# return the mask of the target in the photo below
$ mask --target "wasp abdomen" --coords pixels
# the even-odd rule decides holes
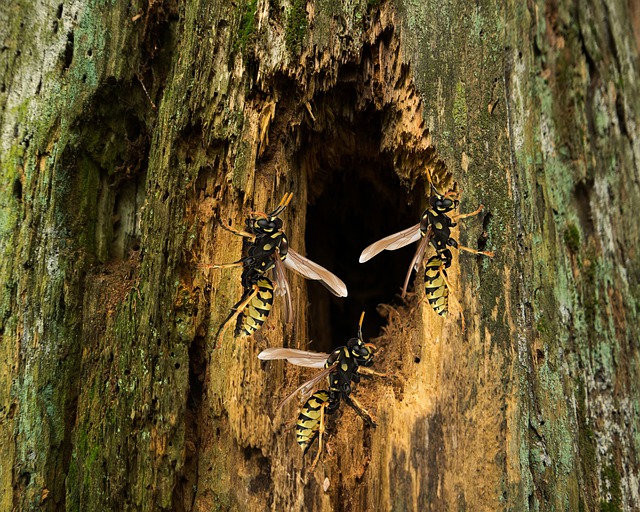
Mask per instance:
[[[428,300],[435,312],[442,316],[446,316],[448,309],[448,298],[449,292],[446,277],[446,269],[450,264],[450,259],[443,257],[440,253],[431,257],[426,264],[424,282],[425,280],[425,293]]]
[[[263,277],[257,280],[256,285],[258,289],[256,294],[242,310],[238,317],[235,332],[235,336],[249,336],[259,329],[267,319],[273,305],[274,287],[269,278]],[[253,292],[250,289],[245,295]]]
[[[314,393],[303,406],[297,420],[295,428],[297,441],[305,454],[319,433],[321,417],[323,413],[323,409],[329,405],[330,399],[329,392],[325,390],[321,390]]]

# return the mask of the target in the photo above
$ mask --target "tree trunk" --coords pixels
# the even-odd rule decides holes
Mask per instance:
[[[0,510],[636,510],[640,508],[639,224],[631,219],[640,211],[640,93],[638,89],[640,10],[634,0],[495,2],[279,0],[112,2],[4,2],[0,8],[1,245],[0,356]],[[266,325],[252,337],[234,339],[230,329],[215,347],[216,332],[242,294],[239,269],[211,269],[205,264],[233,262],[242,256],[242,240],[219,226],[219,221],[241,229],[249,212],[272,210],[286,191],[294,198],[282,216],[291,247],[344,278],[350,297],[335,299],[323,288],[289,274],[296,316],[293,328],[284,323],[284,301],[278,296]],[[256,354],[265,347],[286,346],[326,352],[355,336],[360,312],[365,310],[364,336],[378,347],[374,369],[389,375],[360,381],[353,394],[376,417],[378,428],[370,430],[345,403],[329,418],[327,446],[314,473],[309,470],[315,447],[304,459],[288,424],[298,416],[295,404],[276,411],[278,402],[314,373],[280,362],[260,363]],[[373,241],[417,223],[429,197],[428,173],[446,189],[456,183],[462,191],[462,213],[484,204],[482,215],[461,221],[453,234],[465,246],[496,251],[493,260],[454,250],[449,316],[441,319],[426,302],[421,271],[406,302],[397,297],[414,248],[383,253],[367,264],[358,264],[359,252]]]

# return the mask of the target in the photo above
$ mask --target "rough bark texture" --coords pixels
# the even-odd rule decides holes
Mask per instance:
[[[3,3],[0,9],[0,231],[0,510],[637,510],[640,506],[640,363],[638,347],[640,280],[640,198],[639,77],[640,10],[633,0],[494,2],[282,0],[108,2],[59,0]],[[284,327],[280,300],[262,331],[243,341],[228,336],[214,349],[214,335],[241,293],[238,269],[208,270],[199,263],[236,261],[241,255],[241,240],[218,226],[218,220],[240,226],[250,209],[268,211],[290,190],[295,198],[283,216],[291,246],[345,278],[351,297],[341,303],[295,275],[290,277],[297,316],[294,330]],[[346,405],[330,422],[329,446],[313,474],[285,424],[297,414],[294,406],[276,414],[276,404],[311,373],[279,363],[260,363],[255,355],[264,347],[284,345],[328,351],[354,335],[360,310],[366,309],[365,332],[380,348],[375,367],[390,376],[361,382],[355,395],[377,418],[378,428],[370,431]],[[425,304],[420,275],[406,304],[396,298],[412,249],[379,255],[375,264],[357,265],[357,255],[368,243],[417,222],[428,193],[427,170],[442,184],[456,182],[463,191],[462,212],[485,204],[483,215],[464,221],[456,235],[465,245],[496,250],[493,261],[455,253],[450,316],[442,320]]]

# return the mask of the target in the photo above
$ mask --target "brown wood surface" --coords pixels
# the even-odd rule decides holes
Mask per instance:
[[[615,511],[640,509],[640,361],[638,351],[640,165],[639,8],[632,0],[494,2],[282,0],[112,2],[19,2],[0,5],[0,249],[0,510],[300,510]],[[233,340],[230,330],[216,348],[214,335],[242,294],[239,269],[207,269],[206,264],[236,261],[242,254],[242,240],[219,227],[219,221],[240,228],[250,211],[270,211],[287,191],[295,196],[282,217],[291,247],[340,275],[350,288],[347,300],[332,300],[325,289],[290,274],[296,321],[292,328],[283,323],[284,302],[278,297],[266,325],[253,337]],[[298,448],[290,423],[297,415],[296,403],[276,412],[276,404],[314,372],[257,359],[258,351],[274,345],[328,351],[354,336],[361,310],[366,310],[365,336],[379,348],[374,369],[388,375],[361,381],[353,395],[374,415],[379,427],[370,430],[345,404],[330,419],[327,447],[314,474]],[[357,264],[358,253],[371,242],[418,222],[428,196],[427,172],[444,188],[458,183],[463,213],[485,204],[482,214],[462,221],[453,233],[462,245],[496,251],[492,260],[454,251],[449,316],[440,319],[425,302],[421,271],[406,302],[397,296],[414,249],[383,253],[365,265]]]

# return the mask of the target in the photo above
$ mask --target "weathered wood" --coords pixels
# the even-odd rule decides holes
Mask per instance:
[[[130,5],[95,2],[15,3],[0,7],[1,243],[0,354],[0,500],[0,509],[145,510],[630,510],[640,508],[638,351],[639,243],[639,171],[638,10],[632,2],[608,0],[561,4],[540,2],[304,1],[183,2],[166,1]],[[234,341],[229,334],[214,348],[216,331],[242,293],[238,269],[207,270],[198,264],[236,261],[241,255],[242,240],[219,227],[218,221],[240,226],[249,211],[272,208],[287,191],[295,197],[283,216],[291,247],[345,276],[351,297],[336,305],[297,276],[290,278],[297,317],[294,329],[285,328],[278,298],[266,326],[250,339]],[[285,424],[297,414],[293,405],[276,414],[275,405],[310,373],[281,363],[261,363],[255,355],[266,346],[338,346],[354,335],[359,311],[368,308],[366,324],[375,325],[377,304],[386,321],[378,339],[377,369],[390,375],[361,382],[355,396],[376,416],[378,428],[370,431],[346,405],[331,422],[329,447],[313,475]],[[496,250],[494,260],[454,253],[450,314],[443,320],[424,302],[421,275],[407,304],[392,303],[411,256],[387,253],[378,256],[381,267],[358,266],[353,255],[377,238],[417,221],[426,200],[428,170],[442,183],[456,181],[463,191],[462,211],[486,205],[481,217],[462,221],[455,235],[465,245]]]

